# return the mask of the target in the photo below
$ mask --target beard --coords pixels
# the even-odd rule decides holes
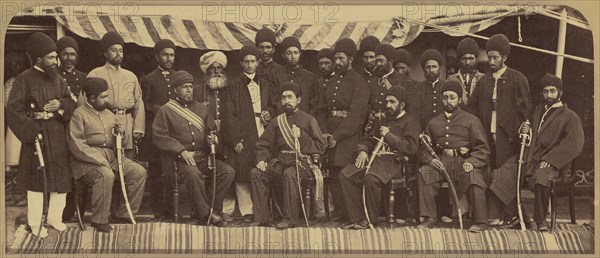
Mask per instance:
[[[393,108],[386,108],[386,113],[388,118],[393,119],[391,118],[395,118],[401,113],[399,109],[394,110]]]
[[[68,59],[62,62],[62,66],[63,66],[68,69],[74,68],[75,65],[77,61],[76,60],[72,60]]]
[[[260,57],[260,61],[265,62],[267,62],[271,60],[272,59],[272,55],[267,53],[263,53],[265,54],[261,54]]]
[[[386,66],[376,66],[376,68],[375,72],[377,76],[381,77],[388,73],[389,73],[390,69],[390,67]]]
[[[444,106],[444,110],[449,113],[452,113],[458,109],[458,106],[454,106],[450,104],[448,104]]]
[[[476,67],[472,66],[467,64],[468,65],[464,65],[461,69],[462,69],[462,72],[472,74],[476,72],[477,71]]]
[[[372,71],[376,68],[376,65],[369,63],[365,63],[364,67],[366,70],[371,72]]]
[[[207,77],[206,82],[209,88],[213,90],[216,90],[221,89],[225,87],[227,83],[227,79],[225,75],[220,73],[216,73],[218,74],[212,74]]]
[[[332,74],[333,70],[329,69],[321,69],[319,70],[321,75],[324,77],[328,77]]]
[[[122,64],[123,58],[119,56],[118,56],[108,59],[108,61],[110,64],[114,66],[118,66]]]
[[[342,74],[348,70],[349,66],[349,64],[339,65],[336,64],[334,67],[334,69],[338,74]]]
[[[439,77],[439,73],[431,72],[427,72],[425,76],[426,80],[430,82],[432,82],[436,81]]]
[[[285,104],[284,105],[284,112],[288,115],[289,115],[293,114],[296,109],[297,109],[297,105]]]
[[[171,71],[173,68],[173,62],[169,61],[167,61],[165,62],[160,64],[160,67],[165,70],[167,71]]]
[[[56,67],[56,65],[44,65],[41,67],[43,71],[44,70],[46,76],[53,80],[57,78],[58,76],[58,71]]]
[[[95,109],[98,111],[102,111],[106,109],[107,109],[108,105],[108,103],[104,103],[103,105],[99,106],[94,106],[94,110]]]
[[[558,98],[553,98],[549,97],[544,100],[547,106],[549,107],[555,104],[556,103],[557,103],[561,100]]]

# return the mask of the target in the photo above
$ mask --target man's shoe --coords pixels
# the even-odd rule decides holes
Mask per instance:
[[[252,223],[254,219],[254,218],[253,214],[245,214],[247,215],[243,215],[242,218],[244,223]]]
[[[283,229],[294,228],[295,226],[294,224],[287,220],[284,220],[280,222],[276,225],[277,230],[278,229]]]
[[[210,218],[210,224],[213,225],[220,227],[227,225],[227,223],[222,217],[217,214],[213,213]]]
[[[47,228],[43,226],[42,226],[41,231],[39,227],[30,227],[31,230],[33,235],[37,236],[41,238],[46,238],[48,235]],[[39,234],[38,236],[38,232],[39,230]]]
[[[498,219],[492,219],[491,221],[490,219],[488,224],[491,226],[498,226],[502,225],[502,220]]]
[[[233,220],[233,218],[231,217],[232,216],[226,213],[222,213],[221,216],[226,222],[232,222]]]
[[[251,225],[249,226],[254,226],[269,227],[269,223],[267,222],[253,222],[249,224]]]
[[[539,232],[548,232],[549,230],[548,226],[546,221],[541,222],[543,223],[538,223],[537,226]]]
[[[105,224],[103,224],[91,222],[91,226],[95,228],[97,230],[101,232],[108,233],[112,231],[113,229],[111,225],[107,223]]]
[[[449,217],[445,216],[442,216],[441,221],[444,223],[452,223],[453,221],[453,219]]]
[[[521,229],[520,222],[518,217],[513,217],[513,218],[507,221],[502,227],[502,228],[511,229]],[[524,224],[526,229],[530,229],[531,228],[531,224],[529,221],[525,221]]]
[[[430,218],[425,218],[425,219],[422,223],[417,226],[417,228],[422,229],[427,229],[435,227],[437,223],[435,218],[434,218],[428,217]]]
[[[475,233],[479,233],[484,230],[488,229],[489,226],[486,224],[473,224],[469,229],[469,231]]]

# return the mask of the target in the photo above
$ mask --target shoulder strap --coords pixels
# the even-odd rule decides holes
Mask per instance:
[[[204,120],[200,117],[188,109],[183,107],[178,103],[174,100],[171,100],[165,104],[169,108],[189,122],[196,127],[203,133],[205,132],[204,127]]]
[[[277,117],[277,123],[278,121],[280,131],[285,141],[290,148],[295,151],[295,146],[291,127],[289,125],[285,113],[281,114]]]

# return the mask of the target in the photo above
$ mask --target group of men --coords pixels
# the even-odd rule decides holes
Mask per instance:
[[[156,42],[153,52],[159,67],[138,81],[134,74],[122,67],[124,40],[118,33],[107,32],[98,43],[107,63],[85,74],[76,69],[78,45],[71,37],[64,37],[55,42],[44,33],[35,33],[27,40],[27,52],[34,66],[17,77],[8,99],[7,114],[9,126],[23,143],[20,176],[27,191],[29,224],[33,233],[43,238],[48,233],[42,223],[43,192],[50,193],[46,224],[60,231],[66,229],[63,221],[73,218],[75,198],[71,191],[75,183],[86,185],[92,197],[87,204],[92,212],[91,225],[100,231],[110,232],[109,213],[115,222],[133,223],[125,203],[111,211],[112,191],[117,171],[122,174],[132,214],[140,208],[147,176],[155,218],[178,217],[172,202],[161,201],[174,190],[165,175],[181,177],[192,199],[192,218],[219,226],[227,225],[236,207],[244,220],[257,226],[268,226],[273,217],[279,220],[275,227],[282,229],[298,226],[309,218],[300,191],[300,182],[305,178],[322,178],[321,170],[327,170],[327,184],[331,191],[335,219],[346,222],[344,228],[362,229],[378,222],[383,187],[402,173],[397,167],[410,161],[421,163],[417,177],[420,227],[435,227],[439,217],[435,199],[447,172],[460,200],[456,205],[473,214],[471,231],[477,232],[500,223],[517,225],[516,188],[520,135],[531,135],[531,143],[525,156],[524,178],[530,182],[536,197],[534,220],[540,230],[545,230],[550,181],[566,171],[583,146],[583,133],[579,117],[562,102],[563,85],[561,79],[548,74],[541,79],[544,102],[533,110],[528,81],[522,73],[506,66],[511,44],[502,34],[491,36],[485,47],[491,72],[484,75],[477,70],[479,47],[473,39],[464,38],[456,47],[462,68],[445,82],[439,75],[443,65],[441,53],[434,49],[426,49],[419,60],[426,79],[420,83],[409,76],[412,58],[409,52],[381,42],[374,36],[364,37],[359,46],[349,38],[340,39],[333,47],[317,52],[318,76],[299,66],[303,47],[296,37],[287,37],[277,44],[275,32],[265,27],[257,32],[254,44],[243,45],[236,60],[229,60],[221,51],[211,51],[201,56],[198,64],[205,77],[200,84],[187,71],[175,71],[176,47],[172,41],[163,39]],[[241,74],[228,78],[224,72],[230,61],[238,61],[243,69]],[[47,179],[44,187],[36,154],[45,158]],[[278,64],[272,59],[277,47],[286,63]],[[271,211],[270,203],[282,208],[279,217]],[[423,140],[429,141],[436,156],[424,148]],[[35,141],[43,142],[43,152],[35,152]],[[364,61],[363,69],[354,68],[355,58]],[[148,162],[148,171],[136,162],[134,158]],[[323,189],[315,189],[316,196],[322,197]],[[122,138],[122,146],[117,146],[116,135]]]

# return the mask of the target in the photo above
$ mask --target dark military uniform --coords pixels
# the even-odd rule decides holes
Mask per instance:
[[[309,114],[314,116],[318,98],[319,88],[315,75],[302,67],[293,68],[289,66],[280,66],[282,67],[272,69],[272,86],[273,105],[278,106],[278,114],[284,111],[281,106],[279,95],[281,85],[286,82],[293,82],[298,84],[302,91],[302,100],[299,105],[299,108]]]
[[[162,177],[162,165],[160,161],[160,153],[159,148],[154,145],[152,138],[152,127],[147,125],[145,135],[139,147],[139,159],[148,162],[148,171],[150,183],[151,198],[154,200],[151,205],[156,218],[166,215],[170,215],[173,211],[172,202],[163,203],[163,191],[164,187]],[[157,66],[155,70],[140,79],[140,85],[142,92],[142,97],[145,108],[146,124],[151,126],[157,112],[160,107],[170,100],[175,99],[174,86],[171,82],[173,71],[167,71]],[[167,183],[167,197],[172,190],[172,185]]]
[[[487,212],[485,194],[488,185],[484,182],[484,173],[490,152],[484,130],[478,118],[458,108],[449,118],[443,113],[433,118],[428,124],[424,131],[432,138],[432,146],[444,165],[456,189],[459,200],[465,195],[469,198],[469,202],[473,208],[474,214],[473,218],[474,222],[487,224]],[[424,165],[419,169],[421,175],[418,179],[419,203],[420,215],[432,218],[437,217],[435,197],[439,190],[441,182],[444,178],[443,174],[428,165]],[[419,160],[425,164],[429,163],[434,158],[424,149],[420,155]],[[464,162],[472,163],[474,169],[466,173],[462,167]],[[463,155],[460,149],[464,147],[469,149]]]
[[[62,66],[58,66],[58,71],[60,75],[64,78],[70,90],[74,95],[75,97],[79,97],[81,93],[82,89],[81,85],[87,76],[87,74],[80,71],[75,68],[73,68],[70,72],[65,68]]]
[[[441,88],[445,81],[440,79],[432,84],[426,80],[420,83],[419,89],[420,99],[420,112],[421,116],[420,120],[423,128],[426,127],[430,120],[434,117],[442,113],[443,113],[442,95]]]
[[[388,119],[387,125],[391,131],[384,136],[384,146],[378,153],[380,154],[374,160],[366,176],[365,175],[365,168],[357,168],[354,163],[348,164],[340,173],[339,178],[342,188],[349,219],[350,223],[356,223],[365,219],[365,215],[363,210],[363,206],[357,204],[362,202],[361,187],[363,183],[365,184],[366,202],[371,222],[375,222],[379,216],[381,195],[383,186],[387,184],[399,171],[404,156],[411,156],[417,153],[419,145],[419,136],[421,129],[419,121],[405,113],[399,117]],[[357,154],[364,150],[370,157],[377,143],[375,136],[379,136],[380,128],[378,125],[373,131],[365,137],[357,147]]]

